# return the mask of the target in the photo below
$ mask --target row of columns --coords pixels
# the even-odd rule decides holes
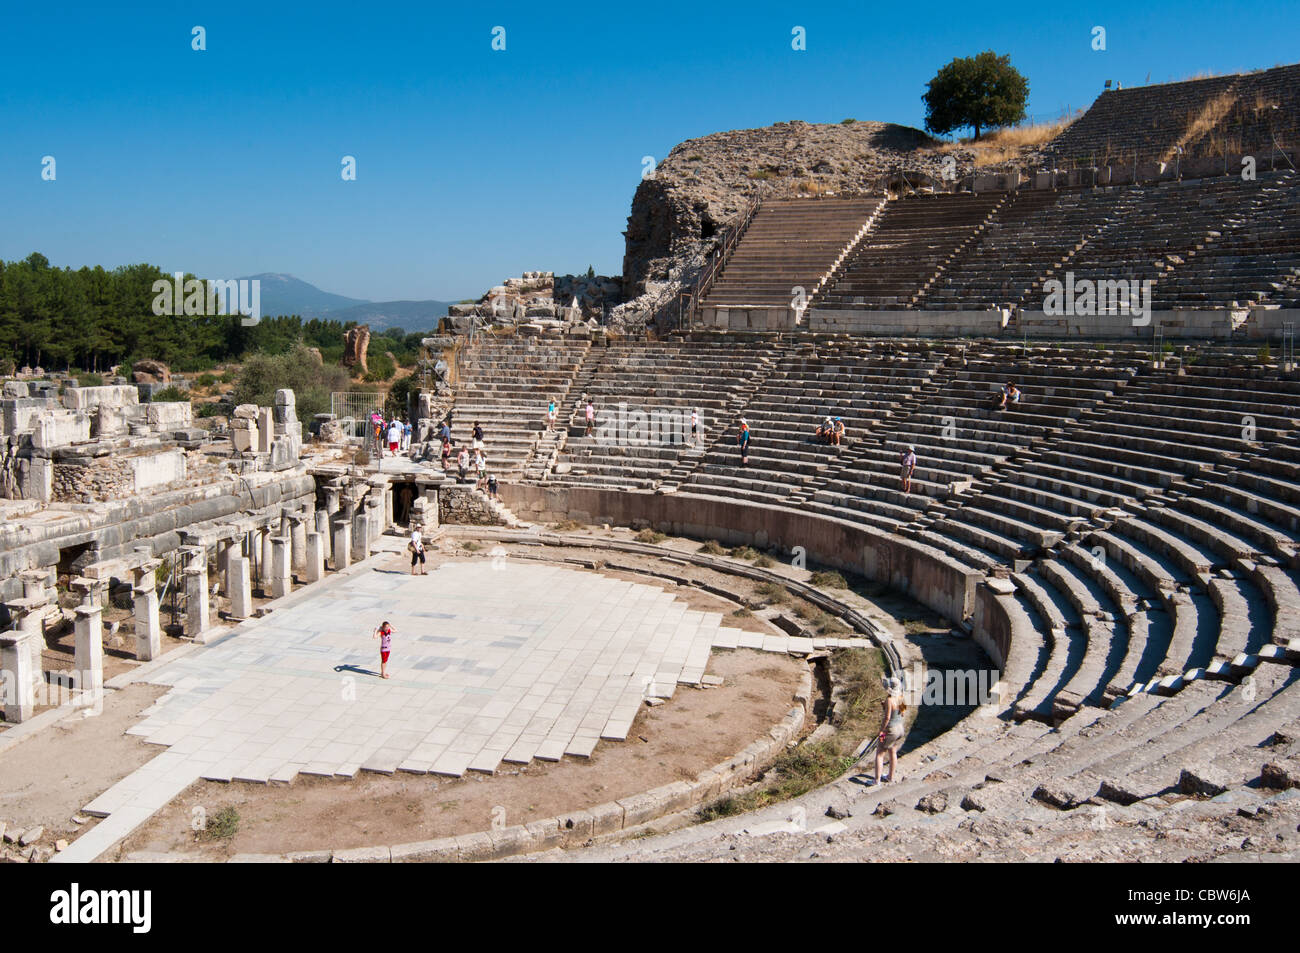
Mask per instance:
[[[304,585],[323,580],[327,564],[336,571],[371,555],[376,540],[392,524],[392,496],[386,481],[375,480],[362,506],[342,492],[342,487],[326,487],[326,508],[314,511],[283,511],[277,521],[230,524],[207,534],[184,534],[180,554],[186,601],[185,632],[201,643],[210,625],[209,545],[214,548],[218,588],[229,599],[231,620],[240,621],[253,617],[253,554],[257,555],[258,581],[271,598],[282,598],[292,590],[292,576],[296,571]],[[0,673],[6,721],[12,724],[31,718],[36,686],[43,680],[41,657],[44,613],[52,600],[47,571],[24,574],[24,596],[6,604],[15,625],[11,631],[0,632]],[[76,577],[70,586],[81,594],[82,603],[74,612],[76,687],[85,699],[97,698],[103,687],[103,579]],[[150,662],[161,653],[160,597],[154,576],[162,561],[153,557],[151,547],[139,547],[132,571],[132,596],[137,659]]]

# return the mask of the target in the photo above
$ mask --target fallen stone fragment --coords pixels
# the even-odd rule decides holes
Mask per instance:
[[[25,847],[35,843],[40,839],[44,832],[43,826],[38,826],[24,831],[19,840],[20,845]]]

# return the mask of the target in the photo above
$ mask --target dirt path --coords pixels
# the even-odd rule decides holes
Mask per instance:
[[[70,818],[102,792],[165,750],[123,732],[138,721],[139,713],[167,691],[165,687],[137,684],[107,695],[102,714],[88,718],[75,714],[53,726],[43,729],[0,756],[0,818],[12,828],[46,827],[46,834],[40,842],[50,844],[63,835],[79,835],[95,822],[77,825]]]

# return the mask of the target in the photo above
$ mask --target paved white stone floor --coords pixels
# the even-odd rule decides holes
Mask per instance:
[[[168,749],[95,799],[85,810],[107,818],[58,856],[59,861],[90,860],[124,836],[196,779],[289,780],[295,775],[352,776],[359,770],[428,772],[450,776],[493,771],[501,764],[589,756],[600,738],[624,739],[646,694],[670,697],[678,683],[699,684],[713,646],[812,650],[811,640],[757,635],[724,626],[721,613],[696,611],[660,588],[556,566],[494,558],[444,564],[424,577],[361,566],[347,576],[321,583],[316,592],[239,627],[233,634],[156,670],[148,681],[173,687],[129,731]],[[385,618],[395,627],[388,681],[379,678],[379,644],[371,632]]]

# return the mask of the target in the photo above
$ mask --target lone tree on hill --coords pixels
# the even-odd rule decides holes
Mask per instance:
[[[926,106],[926,129],[941,136],[966,126],[974,127],[974,140],[979,140],[981,129],[1008,125],[1024,118],[1028,94],[1028,81],[1010,64],[1009,55],[998,56],[990,50],[973,57],[956,58],[942,68],[928,84],[923,99]]]

